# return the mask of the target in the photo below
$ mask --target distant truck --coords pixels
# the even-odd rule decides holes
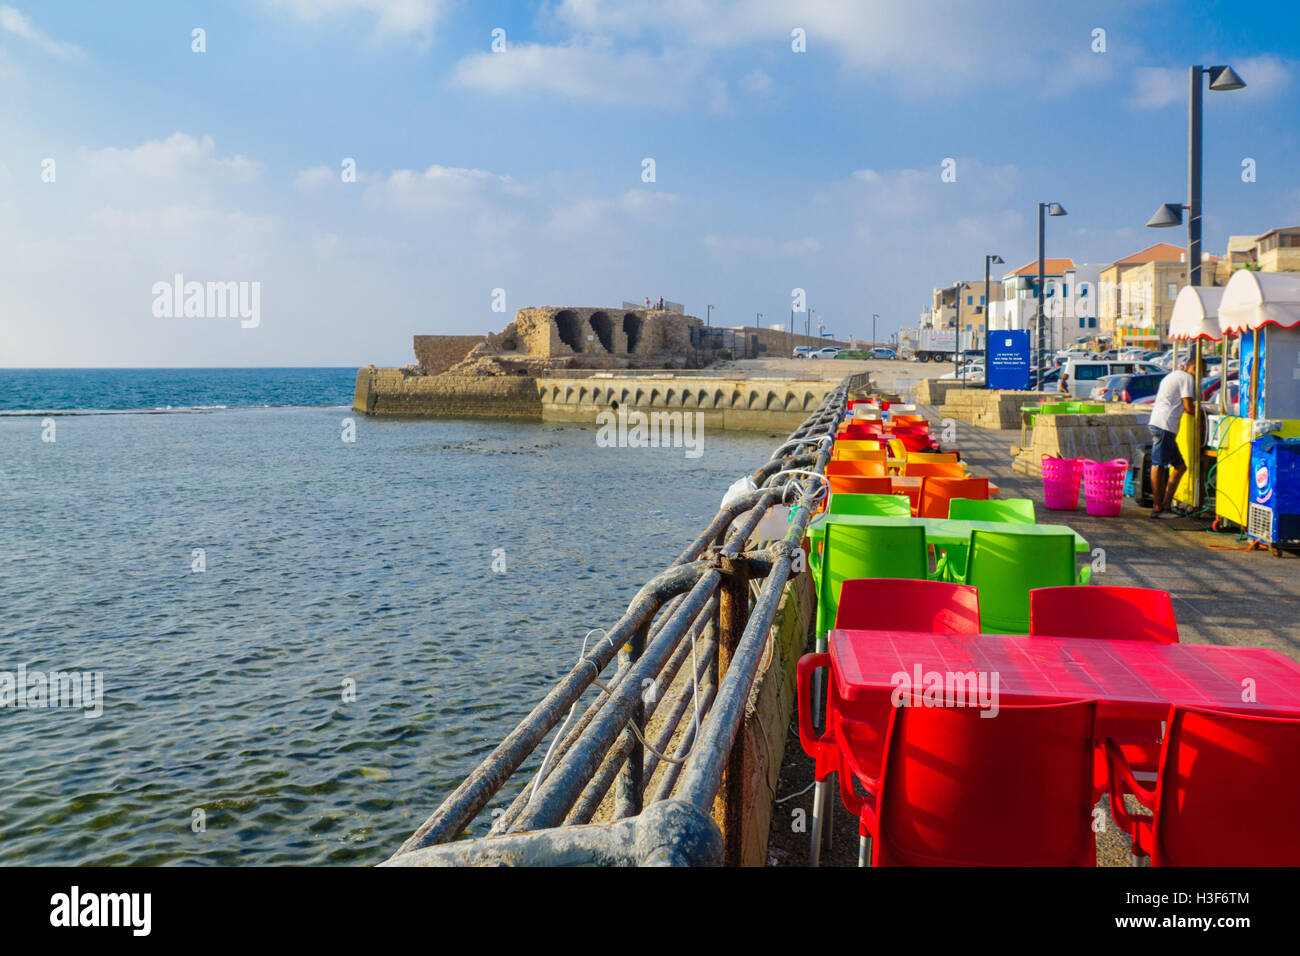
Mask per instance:
[[[911,347],[911,357],[919,362],[926,363],[932,361],[943,363],[951,360],[956,352],[956,331],[941,331],[921,330],[913,340],[917,343]]]

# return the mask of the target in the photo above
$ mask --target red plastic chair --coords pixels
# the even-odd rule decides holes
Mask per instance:
[[[1294,810],[1300,797],[1300,720],[1175,707],[1170,708],[1158,779],[1153,791],[1139,786],[1114,740],[1104,741],[1110,770],[1110,799],[1112,818],[1131,838],[1134,856],[1149,856],[1153,866],[1294,866],[1300,858],[1300,819]],[[1151,816],[1129,814],[1122,797],[1127,790],[1152,812]]]
[[[842,585],[835,624],[836,628],[921,631],[941,633],[980,634],[978,596],[977,588],[947,582],[923,580],[866,578],[845,580]]]
[[[983,719],[979,707],[909,706],[893,708],[885,741],[883,767],[877,778],[864,772],[851,747],[841,746],[840,791],[847,808],[859,817],[861,837],[872,839],[872,865],[955,866],[1095,866],[1096,854],[1092,826],[1095,701],[1026,706],[1001,706],[995,719]],[[838,738],[852,742],[851,728],[845,726]],[[864,798],[855,794],[855,782],[868,792]]]
[[[923,483],[918,512],[919,517],[941,518],[948,519],[950,501],[955,498],[978,500],[987,500],[989,495],[987,478],[954,478],[938,476],[927,477]]]
[[[1156,589],[1129,587],[1090,586],[1086,588],[1070,587],[1039,588],[1030,591],[1030,634],[1063,637],[1100,638],[1176,643],[1180,638],[1169,592]]]
[[[1130,587],[1069,586],[1032,589],[1029,593],[1030,609],[1030,635],[1178,643],[1178,630],[1170,595],[1162,590]],[[1162,729],[1159,721],[1130,718],[1107,718],[1103,712],[1101,732],[1117,741],[1126,762],[1149,783],[1154,781],[1160,758]],[[1098,771],[1098,793],[1105,787],[1104,768]]]
[[[884,432],[883,427],[870,423],[854,423],[841,428],[837,434],[838,438],[857,440],[882,439]]]

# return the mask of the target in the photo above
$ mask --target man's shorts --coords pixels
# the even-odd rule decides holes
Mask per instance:
[[[1152,466],[1158,468],[1170,467],[1181,468],[1185,467],[1185,462],[1178,447],[1176,434],[1156,426],[1148,426],[1152,439]]]

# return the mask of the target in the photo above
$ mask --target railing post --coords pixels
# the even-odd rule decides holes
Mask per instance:
[[[643,780],[644,746],[639,738],[634,737],[632,749],[617,778],[615,797],[616,817],[621,818],[638,814],[642,811],[644,784]],[[645,649],[647,628],[643,626],[635,631],[625,648],[620,651],[620,658],[629,667],[639,660]],[[645,713],[644,690],[642,690],[629,721],[643,734],[645,729]]]
[[[749,579],[747,561],[741,556],[730,558],[722,556],[719,561],[723,582],[719,592],[718,669],[719,687],[726,674],[731,658],[748,624],[749,612]],[[744,732],[736,735],[719,790],[715,810],[720,810],[720,820],[724,838],[724,866],[740,866],[743,844],[743,799],[746,777]]]

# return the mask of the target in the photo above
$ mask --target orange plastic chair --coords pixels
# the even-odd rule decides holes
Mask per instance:
[[[906,495],[909,499],[912,516],[918,516],[925,483],[929,479],[923,477],[917,482],[896,482],[893,487],[893,493]]]
[[[1293,866],[1300,857],[1300,819],[1294,813],[1300,787],[1300,720],[1173,707],[1169,709],[1157,783],[1152,791],[1138,785],[1115,741],[1107,738],[1104,745],[1110,771],[1109,789],[1112,818],[1129,835],[1135,856],[1149,856],[1152,866]],[[1152,812],[1151,816],[1130,814],[1122,797],[1126,790]]]
[[[892,479],[887,476],[870,476],[841,474],[837,475],[827,474],[827,479],[831,487],[831,493],[870,494],[892,494]]]
[[[862,477],[878,477],[884,475],[883,467],[880,462],[865,460],[833,460],[827,463],[825,474],[829,477],[833,475],[844,475]]]
[[[988,500],[988,478],[949,478],[933,476],[927,478],[923,483],[918,510],[918,517],[948,519],[950,501],[955,498],[963,498],[975,500]]]
[[[891,414],[890,422],[900,424],[907,423],[928,425],[928,421],[923,415],[909,414]]]
[[[902,474],[906,476],[917,476],[959,478],[967,477],[966,473],[960,464],[940,463],[920,463],[908,461],[904,464]]]

